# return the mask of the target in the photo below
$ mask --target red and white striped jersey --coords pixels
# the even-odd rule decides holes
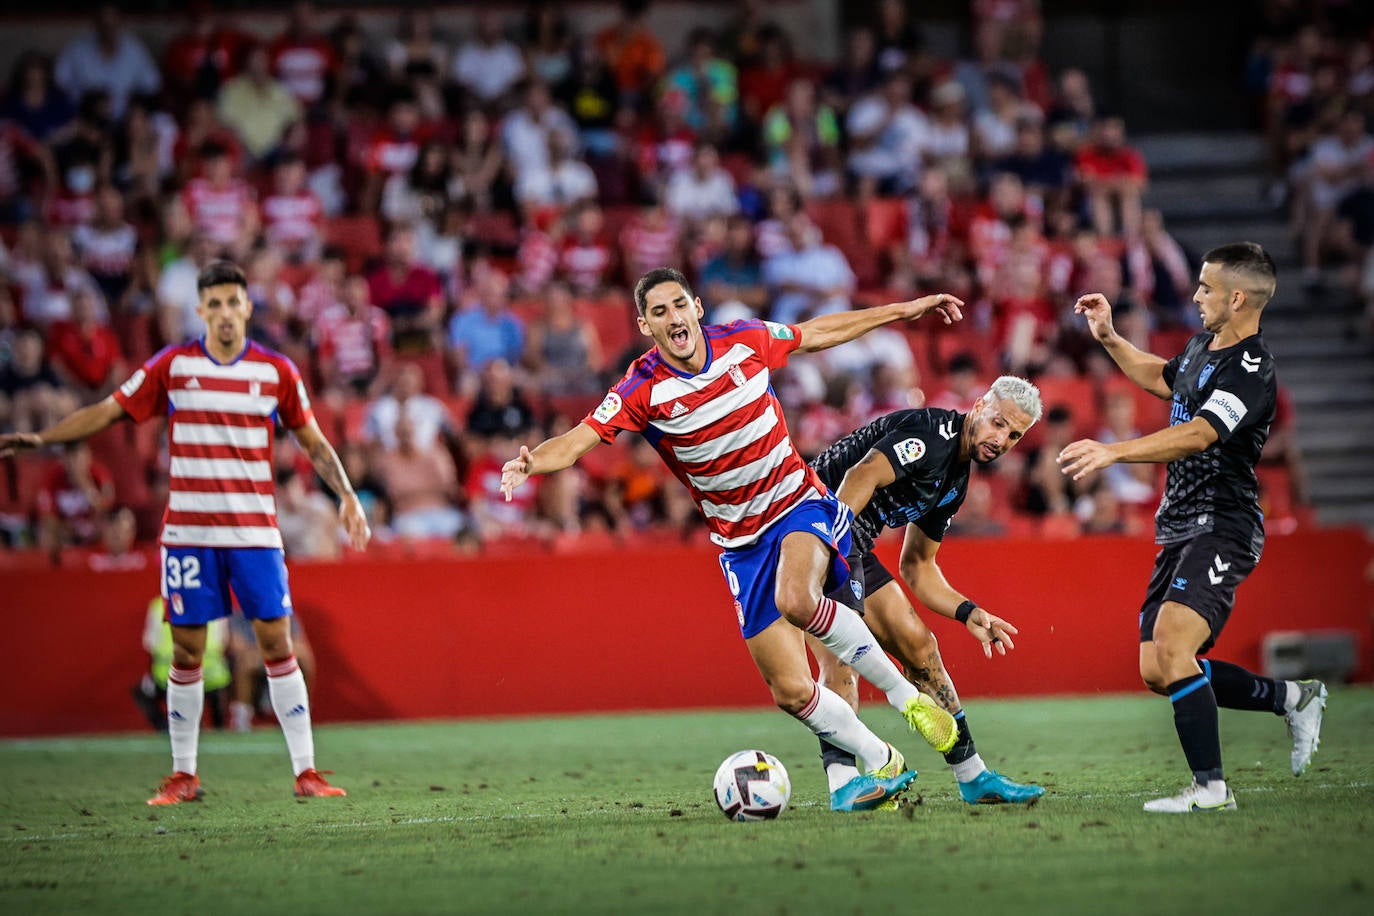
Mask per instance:
[[[189,181],[183,192],[183,199],[189,215],[196,229],[216,243],[227,245],[237,242],[247,218],[255,204],[252,190],[247,183],[239,179],[233,179],[226,188],[216,188],[207,179],[197,178]]]
[[[160,541],[164,545],[282,548],[282,540],[276,522],[275,491],[272,446],[276,420],[289,430],[309,424],[314,417],[298,369],[288,358],[251,341],[238,359],[225,365],[211,359],[200,340],[164,348],[137,371],[112,395],[137,423],[166,411],[168,421],[170,493]]]
[[[707,521],[712,542],[729,549],[746,546],[797,504],[826,492],[823,484],[792,445],[781,406],[771,388],[771,372],[786,365],[789,355],[802,343],[797,327],[750,319],[721,326],[703,325],[709,356],[700,374],[686,375],[667,365],[656,348],[638,358],[597,408],[583,420],[608,443],[621,431],[640,432],[656,449],[669,469],[689,490]]]
[[[307,189],[294,194],[271,194],[262,201],[261,212],[264,234],[269,242],[292,250],[313,245],[320,236],[323,219],[323,207],[318,197],[311,191]]]

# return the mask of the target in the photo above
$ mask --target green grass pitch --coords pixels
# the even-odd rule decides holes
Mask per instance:
[[[344,799],[294,800],[283,741],[271,727],[246,736],[206,733],[200,750],[205,801],[157,810],[143,803],[169,764],[165,737],[145,735],[0,742],[0,913],[69,913],[712,913],[1094,913],[1229,914],[1374,912],[1374,690],[1333,689],[1318,757],[1303,779],[1288,772],[1288,741],[1282,721],[1266,714],[1222,712],[1223,749],[1240,810],[1222,815],[1145,815],[1142,800],[1178,789],[1187,778],[1166,701],[1146,696],[970,702],[969,719],[984,759],[1013,778],[1040,781],[1049,791],[1036,807],[971,807],[960,802],[944,763],[912,734],[897,740],[920,774],[918,802],[895,814],[829,813],[813,738],[782,714],[768,710],[321,727],[317,732],[319,759],[351,793]],[[724,820],[710,796],[711,774],[729,751],[753,747],[769,750],[785,762],[794,783],[792,806],[776,823],[735,824]],[[897,714],[871,705],[864,717],[888,738],[899,734]]]

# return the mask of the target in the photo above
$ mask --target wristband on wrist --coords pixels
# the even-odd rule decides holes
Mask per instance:
[[[977,607],[975,602],[966,599],[958,605],[954,613],[955,619],[962,624],[966,624],[970,615]]]

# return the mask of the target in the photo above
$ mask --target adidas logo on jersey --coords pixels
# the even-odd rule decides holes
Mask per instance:
[[[676,401],[673,406],[670,413],[670,418],[676,418],[685,414],[690,411],[680,401]]]
[[[197,378],[193,377],[186,383],[186,389],[200,389],[201,385]]]

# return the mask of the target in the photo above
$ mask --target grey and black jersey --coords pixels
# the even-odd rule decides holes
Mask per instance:
[[[852,526],[854,546],[861,555],[868,552],[883,527],[902,527],[913,522],[931,539],[939,542],[966,495],[971,463],[959,458],[960,439],[966,415],[950,410],[912,409],[893,412],[877,419],[834,443],[811,462],[824,483],[836,493],[847,471],[875,449],[887,457],[897,477],[893,483],[877,489],[866,508],[858,514]]]
[[[1204,451],[1168,463],[1165,491],[1156,515],[1156,541],[1161,544],[1179,543],[1222,526],[1240,528],[1250,533],[1257,555],[1263,540],[1263,519],[1258,503],[1258,486],[1255,470],[1276,412],[1276,379],[1274,359],[1259,333],[1224,349],[1208,350],[1214,334],[1204,332],[1192,338],[1183,351],[1164,366],[1163,378],[1173,391],[1170,423],[1171,427],[1201,416],[1214,428],[1219,439]]]

